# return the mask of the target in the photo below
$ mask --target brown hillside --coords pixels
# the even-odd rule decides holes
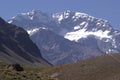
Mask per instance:
[[[97,57],[93,59],[90,59],[82,61],[76,63],[70,64],[65,65],[53,68],[49,68],[48,70],[44,71],[45,75],[46,73],[48,74],[52,77],[54,77],[58,79],[59,80],[120,80],[120,54],[112,54],[108,55]]]

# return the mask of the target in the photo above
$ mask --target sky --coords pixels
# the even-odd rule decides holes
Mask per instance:
[[[66,10],[74,11],[78,11],[84,13],[86,13],[95,17],[104,19],[108,20],[111,25],[115,28],[120,30],[120,19],[119,21],[120,17],[120,0],[0,0],[0,17],[1,17],[6,20],[7,20],[16,15],[19,13],[31,11],[34,9],[41,10],[42,12],[51,13],[62,12]]]

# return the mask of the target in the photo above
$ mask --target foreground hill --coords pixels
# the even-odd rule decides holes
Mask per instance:
[[[120,54],[110,54],[112,55],[107,55],[94,58],[95,59],[90,59],[86,60],[71,64],[69,64],[57,67],[49,69],[43,72],[48,74],[52,76],[51,77],[57,78],[57,80],[120,80]]]
[[[21,28],[11,24],[9,24],[6,22],[1,18],[0,19],[0,61],[5,61],[13,63],[17,63],[25,65],[49,65],[42,57],[40,52],[36,45],[33,43],[29,37],[29,36],[25,30]]]
[[[0,63],[0,80],[55,80],[55,79],[48,77],[50,76],[42,75],[41,72],[45,67],[31,66],[23,66],[21,67],[25,70],[23,71],[18,71],[10,69],[9,67],[9,69],[5,66],[11,65],[9,63],[1,62]]]

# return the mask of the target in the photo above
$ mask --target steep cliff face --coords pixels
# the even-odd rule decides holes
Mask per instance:
[[[36,45],[33,43],[29,37],[29,36],[25,30],[21,28],[11,24],[9,24],[6,22],[1,18],[0,19],[0,61],[8,61],[14,63],[18,63],[28,65],[49,65],[42,57],[40,52]]]

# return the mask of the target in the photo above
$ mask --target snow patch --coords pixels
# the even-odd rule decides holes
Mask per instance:
[[[91,20],[92,21],[96,18],[94,17],[84,13],[76,12],[74,16],[71,18],[75,20],[73,21],[76,21],[80,18],[86,18],[89,22]]]
[[[8,22],[8,23],[12,23],[14,21],[11,20],[9,21]]]
[[[59,17],[58,19],[59,23],[62,19],[63,21],[63,15],[59,15],[61,16],[57,16]]]
[[[93,32],[97,31],[97,28],[93,28],[92,30]]]
[[[117,48],[116,41],[114,38],[112,41],[112,46],[115,48]]]
[[[74,27],[74,30],[77,30],[81,28],[87,28],[88,24],[87,22],[83,22],[78,25]]]
[[[83,22],[79,25],[82,26],[84,26],[84,28],[87,28],[88,24],[87,22]]]
[[[62,13],[57,13],[52,15],[52,16],[55,20],[56,18],[57,20],[60,24],[63,19],[67,19],[70,15],[70,11],[68,10]]]
[[[30,20],[33,20],[33,16],[32,17],[31,15]]]
[[[87,36],[92,35],[96,37],[97,38],[101,39],[106,38],[110,38],[111,40],[112,36],[108,35],[110,31],[105,30],[107,31],[105,31],[99,30],[95,32],[92,32],[86,31],[85,27],[84,29],[81,29],[77,31],[73,32],[68,32],[64,37],[64,38],[69,39],[69,40],[78,42],[79,39],[83,38],[87,38]]]
[[[35,28],[33,29],[27,30],[28,34],[31,36],[37,32],[38,32],[40,28]]]
[[[78,26],[75,26],[74,29],[75,30],[81,29],[80,28],[79,24]]]
[[[63,13],[65,14],[63,14],[65,19],[69,17],[70,13],[70,11],[68,10]]]
[[[56,14],[51,16],[55,19],[57,19],[58,23],[62,23],[61,22],[63,19],[63,15],[58,15]]]
[[[106,39],[105,42],[109,42],[110,40],[111,39]]]

